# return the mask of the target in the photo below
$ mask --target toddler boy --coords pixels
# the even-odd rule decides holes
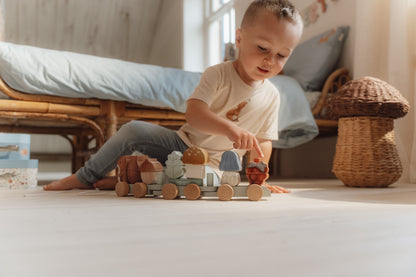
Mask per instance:
[[[299,13],[288,0],[258,0],[252,2],[244,14],[241,26],[236,32],[236,46],[239,51],[237,61],[227,62],[210,67],[203,73],[199,84],[187,101],[186,119],[187,123],[177,132],[155,125],[139,121],[133,121],[126,124],[112,137],[104,145],[84,166],[71,176],[44,186],[44,190],[60,190],[78,188],[114,189],[115,183],[114,178],[104,178],[107,173],[116,167],[117,160],[122,156],[137,151],[155,158],[164,163],[169,153],[175,150],[183,152],[190,146],[197,146],[206,149],[210,158],[209,164],[217,173],[222,152],[234,149],[241,157],[250,149],[250,161],[259,158],[268,163],[272,150],[272,140],[278,140],[277,122],[280,100],[278,91],[267,79],[281,72],[286,62],[298,43],[302,33],[303,26]],[[276,187],[276,192],[284,191]]]

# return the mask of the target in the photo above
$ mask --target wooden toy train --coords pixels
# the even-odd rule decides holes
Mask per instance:
[[[124,156],[118,161],[117,168],[118,183],[116,184],[115,191],[118,196],[123,196],[132,195],[138,198],[149,196],[161,196],[165,199],[171,200],[183,196],[190,200],[194,200],[204,197],[218,197],[220,200],[227,201],[234,197],[246,197],[253,201],[257,201],[263,198],[271,195],[270,190],[264,185],[264,181],[268,178],[268,166],[260,160],[250,163],[246,169],[246,174],[249,181],[249,186],[240,186],[240,172],[242,168],[238,154],[232,151],[224,152],[221,159],[219,169],[224,172],[220,180],[210,167],[206,165],[208,161],[208,154],[204,149],[196,147],[190,147],[183,153],[175,151],[168,155],[165,168],[155,159],[150,158],[146,156]]]

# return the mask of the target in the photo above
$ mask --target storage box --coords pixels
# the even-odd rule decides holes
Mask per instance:
[[[38,170],[38,160],[0,160],[0,187],[17,188],[37,188]]]
[[[30,135],[24,134],[14,134],[0,133],[0,160],[30,160]]]

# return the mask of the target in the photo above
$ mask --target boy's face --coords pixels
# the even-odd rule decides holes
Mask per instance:
[[[302,27],[300,23],[295,24],[285,19],[278,19],[274,14],[269,11],[259,11],[255,19],[249,24],[242,29],[238,29],[236,33],[236,45],[239,50],[239,55],[234,64],[239,74],[243,81],[250,85],[257,81],[263,80],[271,77],[281,72],[286,62],[298,43],[302,32]]]

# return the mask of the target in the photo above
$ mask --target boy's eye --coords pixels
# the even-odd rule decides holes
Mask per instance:
[[[278,57],[281,58],[285,58],[287,57],[281,54],[278,54]]]
[[[259,46],[258,45],[258,49],[261,51],[266,51],[267,49],[263,47]]]

